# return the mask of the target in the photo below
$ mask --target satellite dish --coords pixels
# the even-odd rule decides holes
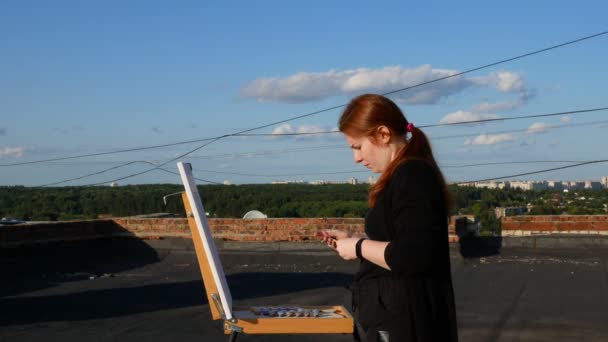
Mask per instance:
[[[248,212],[243,216],[243,219],[263,219],[267,218],[267,215],[266,215],[261,212],[257,210],[252,210]]]

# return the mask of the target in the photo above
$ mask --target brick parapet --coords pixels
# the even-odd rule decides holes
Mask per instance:
[[[559,234],[573,234],[596,235],[608,235],[608,215],[540,215],[536,216],[513,216],[501,218],[501,227],[503,236],[521,236],[536,235]]]
[[[0,247],[7,247],[56,241],[84,240],[122,236],[129,236],[150,239],[166,237],[173,237],[190,238],[190,232],[186,218],[147,218],[125,217],[102,220],[72,221],[5,226],[0,229]],[[333,229],[342,230],[352,233],[360,233],[364,231],[364,220],[360,218],[285,218],[255,219],[251,220],[219,218],[220,219],[207,219],[214,238],[229,241],[252,241],[263,242],[286,241],[304,241],[316,239],[315,235],[318,230]],[[450,242],[457,242],[458,238],[450,233],[449,238]]]

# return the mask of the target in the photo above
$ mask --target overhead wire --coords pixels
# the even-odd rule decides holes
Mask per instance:
[[[255,174],[239,172],[210,170],[204,169],[197,169],[197,172],[204,173],[209,173],[231,175],[236,175],[250,177],[283,177],[327,175],[349,174],[358,173],[368,173],[370,170],[357,170],[326,172],[313,172],[282,174]],[[461,168],[496,165],[521,164],[550,163],[580,163],[585,161],[575,160],[544,160],[540,161],[514,161],[492,162],[477,163],[457,165],[441,165],[441,168]],[[100,174],[129,165],[139,163],[146,163],[155,166],[157,165],[155,163],[147,161],[132,161],[127,163],[112,167],[96,172],[77,177],[51,183],[34,186],[37,187],[49,187],[89,177]],[[216,182],[205,179],[197,179],[206,183],[219,184],[223,184]],[[173,174],[178,175],[178,173],[172,172],[166,169],[160,169]]]
[[[49,187],[58,185],[73,181],[78,180],[97,175],[116,169],[127,166],[132,164],[143,163],[152,165],[156,167],[156,164],[152,162],[148,161],[132,161],[123,164],[112,167],[99,171],[91,173],[81,176],[51,183],[44,184],[35,186],[33,187]],[[215,182],[204,179],[197,179],[197,180],[208,183],[217,184],[222,184]],[[158,168],[160,170],[174,174],[179,176],[179,174],[163,168]]]
[[[317,151],[323,149],[332,149],[343,148],[343,145],[328,145],[306,148],[282,149],[271,150],[256,152],[248,152],[233,154],[224,154],[215,156],[228,157],[245,156],[249,157],[258,156],[265,156],[269,154],[278,153],[312,151]],[[334,173],[316,173],[272,175],[250,174],[235,172],[203,170],[199,171],[213,173],[239,175],[243,176],[268,177],[279,177],[305,175],[313,175],[342,174],[356,172],[367,172],[365,171],[349,171]],[[120,165],[78,177],[39,186],[43,187],[56,185],[100,174],[122,167],[130,165],[134,163],[147,163],[154,166],[158,165],[151,162],[145,161],[131,161]],[[463,134],[459,135],[430,137],[435,140],[457,138],[476,136],[483,134],[491,135],[498,134],[524,132],[531,132],[530,128],[525,129],[494,131],[483,133]],[[559,125],[553,125],[542,127],[542,130],[556,129],[568,127],[595,125],[608,123],[608,120],[578,123],[571,123]],[[532,133],[543,133],[540,129],[534,130],[533,128]],[[214,156],[199,156],[208,158]]]
[[[533,55],[590,39],[603,35],[608,34],[608,31],[598,33],[549,47],[499,61],[457,73],[420,83],[410,86],[397,89],[381,94],[385,96],[422,86],[436,82],[470,73],[476,71]],[[206,143],[187,152],[169,160],[153,168],[105,182],[92,184],[93,186],[104,184],[110,182],[114,182],[141,175],[160,168],[165,165],[181,158],[207,146],[221,139],[231,136],[235,136],[264,128],[318,114],[346,106],[346,104],[332,107],[306,114],[297,116],[282,120],[233,133],[220,136],[212,139]],[[0,166],[12,166],[5,164]],[[35,162],[29,162],[30,164]]]
[[[369,170],[353,170],[347,171],[325,172],[294,173],[288,174],[255,174],[238,172],[197,169],[197,172],[236,175],[252,177],[288,177],[312,175],[333,175],[342,174],[365,173],[369,173]],[[459,165],[441,165],[440,168],[462,168],[484,166],[518,164],[556,163],[582,163],[587,161],[573,160],[545,160],[541,161],[509,161],[497,162],[475,163]]]
[[[608,110],[608,107],[600,107],[598,108],[586,109],[544,114],[527,115],[499,118],[493,118],[474,120],[445,123],[420,125],[418,128],[426,128],[444,126],[463,125],[467,125],[479,123],[485,123],[495,121],[505,121],[526,119],[533,118],[556,116],[579,114]],[[331,131],[303,132],[283,133],[270,133],[248,134],[238,134],[238,136],[246,136],[250,137],[255,136],[304,136],[309,135],[332,134],[340,133],[340,131],[333,130]]]
[[[463,185],[480,182],[484,182],[503,179],[510,178],[518,177],[548,172],[565,169],[587,165],[591,164],[595,164],[608,162],[608,159],[603,159],[601,160],[595,160],[583,162],[565,166],[553,168],[534,171],[509,175],[497,177],[488,178],[468,181],[455,182],[452,184]]]
[[[474,163],[458,165],[441,165],[441,168],[465,168],[470,167],[487,166],[499,165],[522,164],[527,164],[550,163],[569,163],[573,164],[585,162],[587,161],[575,160],[543,160],[541,161],[510,161],[494,162]]]
[[[590,35],[573,40],[523,54],[463,71],[410,86],[400,88],[381,94],[385,96],[448,79],[477,71],[494,66],[541,53],[594,38],[608,34],[608,30]],[[302,115],[298,115],[287,119],[278,121],[233,133],[217,137],[200,139],[189,141],[191,142],[210,141],[215,141],[230,136],[242,135],[249,132],[273,126],[279,124],[307,117],[344,107],[348,104],[343,104],[334,106]],[[23,162],[7,164],[0,164],[0,166],[12,166],[32,164],[46,162],[103,155],[135,151],[140,150],[158,148],[188,143],[190,142],[180,142],[176,143],[167,144],[114,151],[96,153],[34,161]]]
[[[209,145],[227,136],[222,136],[214,139],[206,143],[176,157],[166,161],[158,165],[153,168],[146,170],[133,174],[117,178],[109,181],[96,183],[84,186],[96,186],[109,183],[115,182],[126,179],[144,174],[157,169],[161,169],[165,165],[169,163],[180,159],[187,155],[192,153]]]
[[[205,141],[209,141],[217,138],[216,136],[211,138],[206,138],[198,139],[187,141],[171,143],[149,146],[130,148],[126,149],[103,152],[85,154],[47,159],[31,161],[20,162],[7,164],[0,164],[0,167],[15,166],[34,164],[74,159],[106,155],[123,153],[154,149],[173,146],[192,143]]]
[[[508,130],[492,131],[480,133],[473,133],[453,135],[443,136],[429,137],[433,140],[438,140],[460,138],[477,136],[482,135],[491,135],[513,133],[521,133],[540,134],[552,129],[559,129],[569,127],[576,127],[589,126],[601,124],[608,124],[608,120],[599,120],[601,121],[596,121],[577,123],[572,123],[557,125],[551,125],[535,128],[529,128]]]

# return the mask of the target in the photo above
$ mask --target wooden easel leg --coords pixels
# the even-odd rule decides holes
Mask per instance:
[[[228,342],[235,342],[237,338],[238,334],[238,332],[234,331],[232,331],[229,337]]]

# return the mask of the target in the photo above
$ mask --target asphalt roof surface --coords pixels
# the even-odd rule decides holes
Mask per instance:
[[[148,240],[112,239],[0,250],[0,341],[225,341],[221,321],[212,321],[191,240],[178,239]],[[460,337],[461,341],[608,341],[608,249],[605,244],[558,244],[551,247],[518,246],[514,243],[505,244],[500,250],[499,245],[452,245],[451,255]],[[220,253],[235,305],[316,305],[339,304],[349,307],[349,292],[346,288],[357,267],[356,263],[343,261],[319,243],[282,243],[266,244],[244,243],[220,243]],[[346,335],[241,335],[237,341],[351,341],[353,337]]]

